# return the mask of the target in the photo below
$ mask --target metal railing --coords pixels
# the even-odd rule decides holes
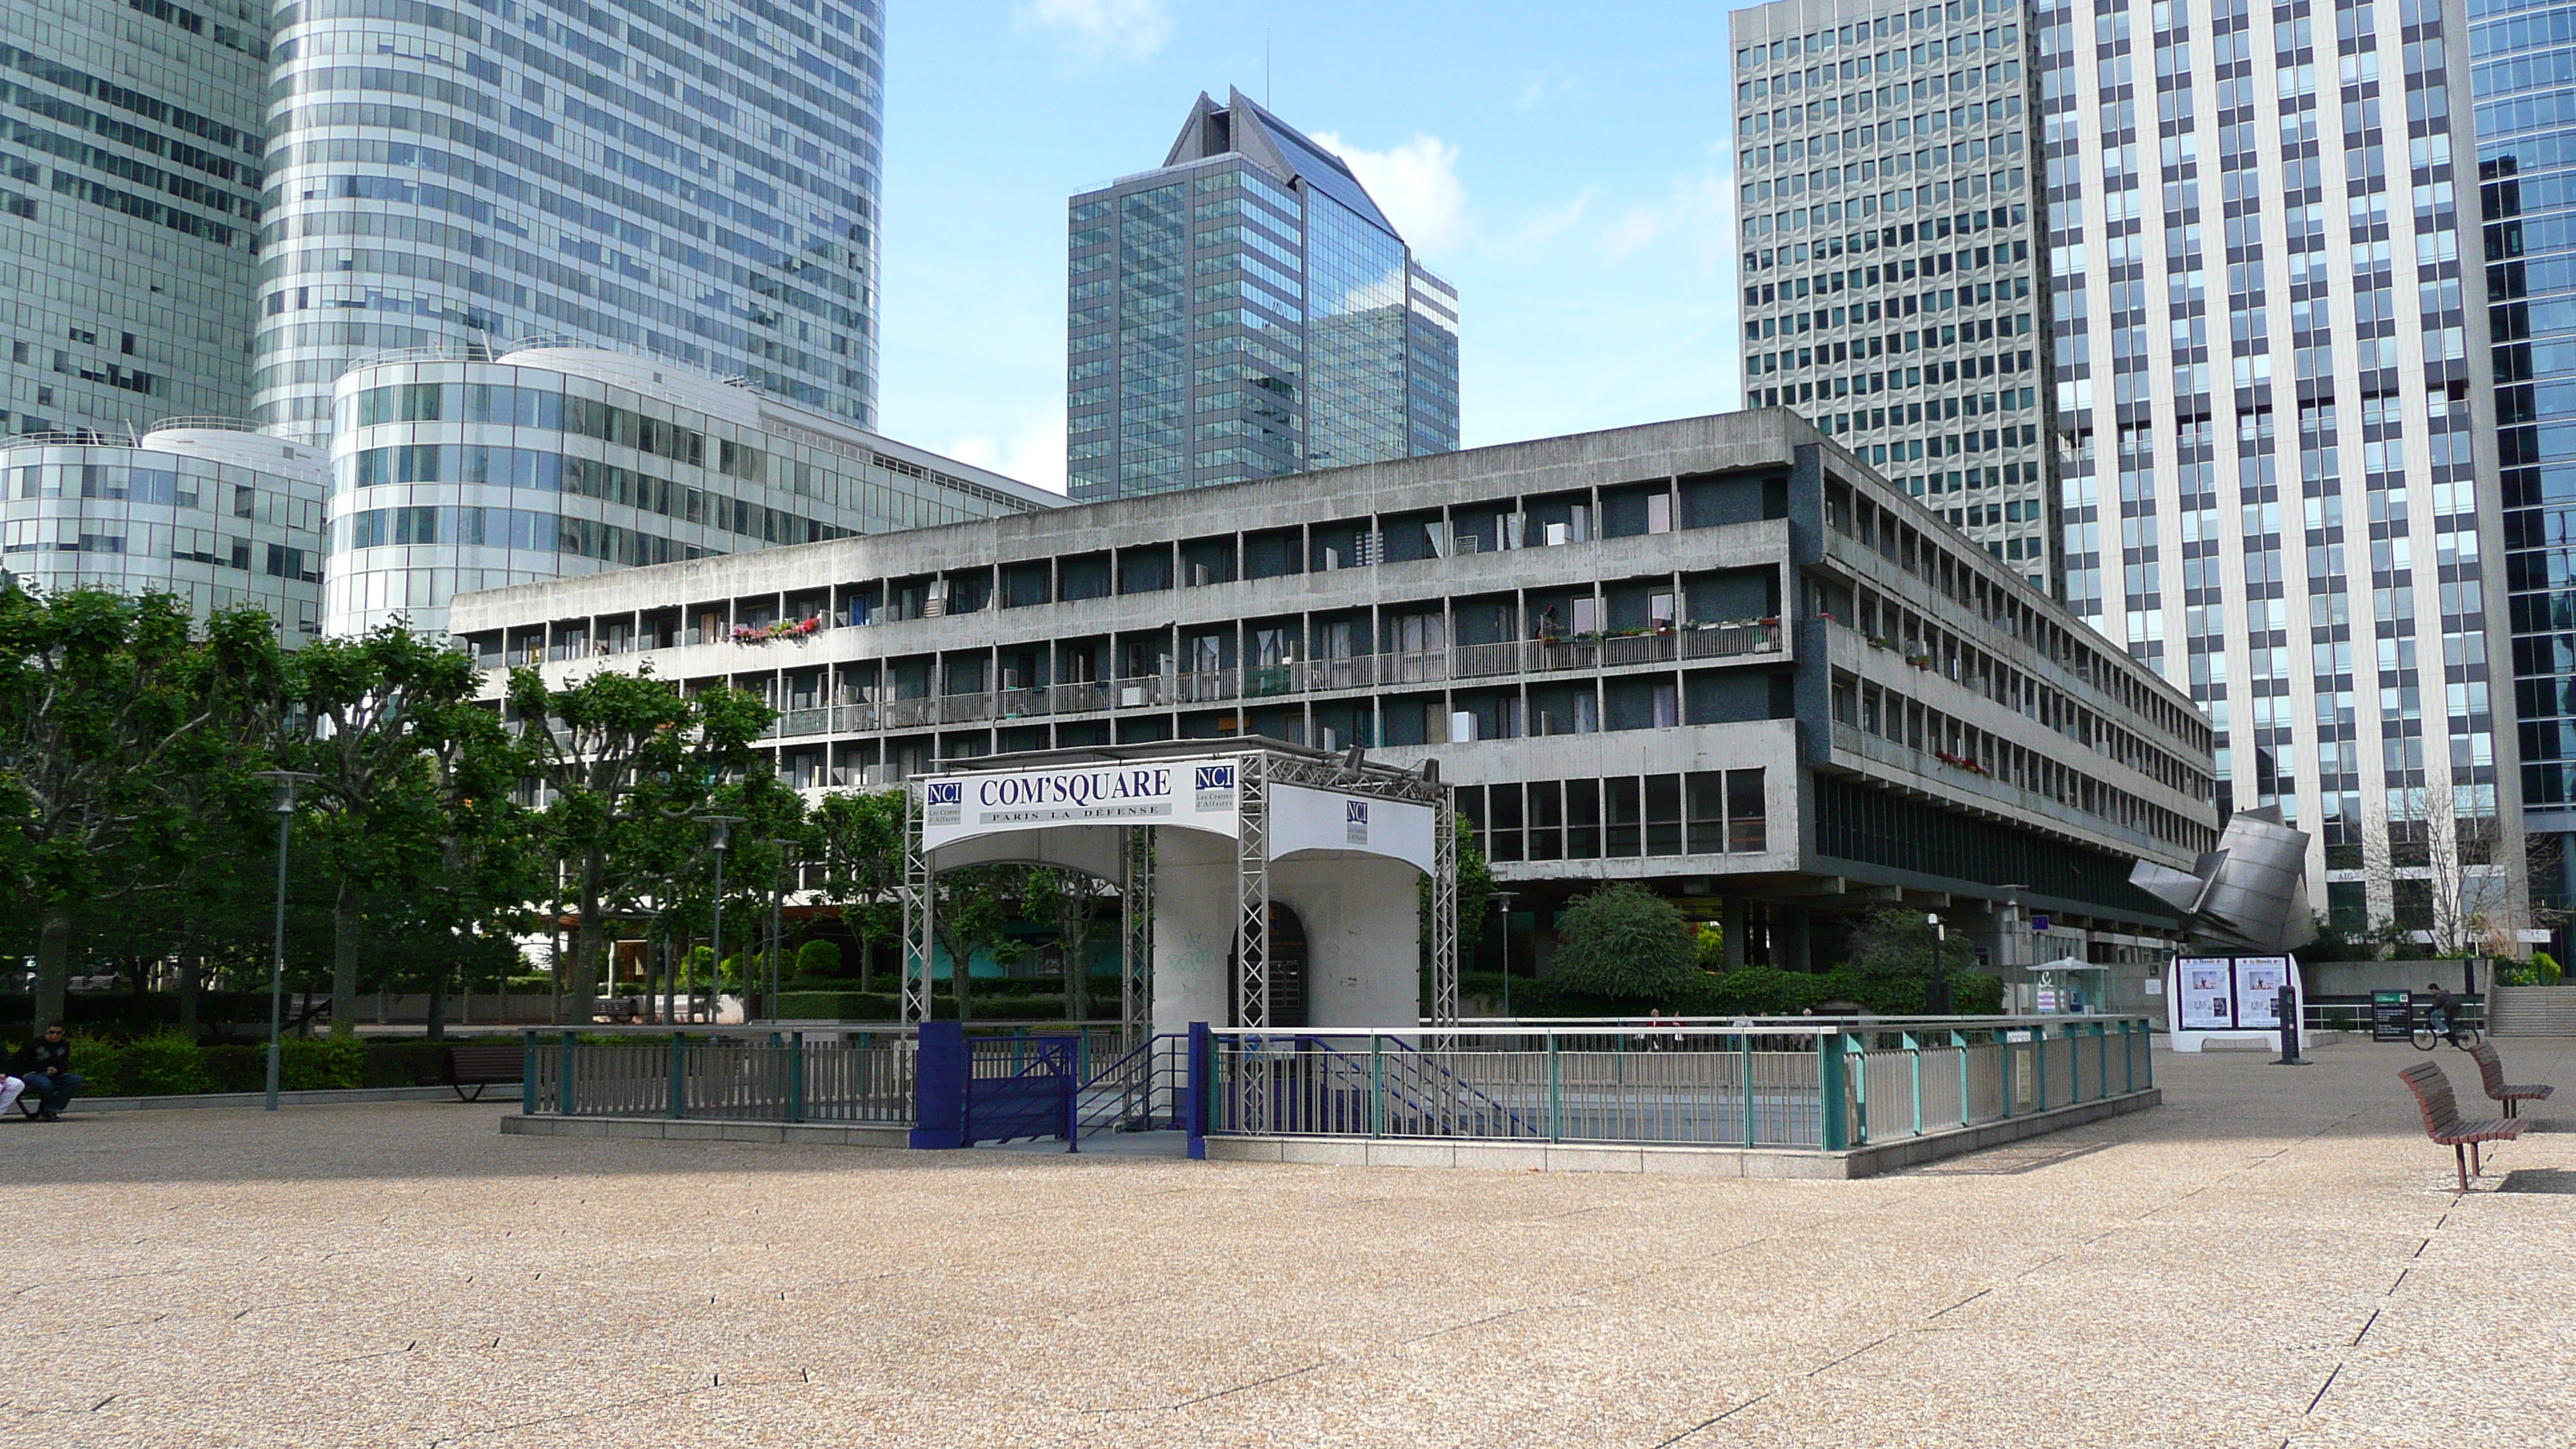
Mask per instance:
[[[2145,1017],[2016,1017],[1525,1024],[1423,1033],[1350,1031],[1212,1032],[1207,1130],[1212,1135],[1414,1138],[1683,1145],[1835,1151],[1951,1131],[2150,1090],[2149,1024]]]
[[[915,1048],[908,1032],[893,1029],[860,1033],[843,1040],[806,1042],[802,1033],[743,1036],[661,1031],[634,1033],[525,1033],[522,1111],[532,1115],[909,1125],[914,1117]]]

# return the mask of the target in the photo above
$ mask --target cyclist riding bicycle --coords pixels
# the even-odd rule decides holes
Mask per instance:
[[[2428,1018],[2434,1032],[2447,1038],[2452,1035],[2458,1004],[2456,996],[2438,983],[2428,983],[2428,991],[2432,993],[2428,1009]]]

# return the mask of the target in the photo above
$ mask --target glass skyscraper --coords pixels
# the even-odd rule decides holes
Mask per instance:
[[[238,417],[248,409],[246,378],[266,102],[267,6],[259,0],[56,0],[6,6],[0,21],[0,295],[0,432],[89,434],[123,441],[157,419],[180,414]]]
[[[2534,837],[2555,837],[2532,884],[2535,894],[2561,910],[2576,899],[2576,5],[2562,0],[2471,0],[2470,42],[2484,226],[2483,244],[2495,378],[2500,472],[2526,824]]]
[[[489,0],[454,7],[411,0],[288,0],[276,10],[266,208],[262,224],[255,392],[259,420],[290,435],[319,440],[328,430],[333,382],[358,357],[396,349],[563,339],[655,354],[867,427],[874,426],[883,13],[878,0],[749,0],[713,7],[667,7],[649,0],[558,7]]]
[[[1162,167],[1071,198],[1069,228],[1068,480],[1075,500],[1095,500],[1453,450],[1458,445],[1457,292],[1414,261],[1409,247],[1346,165],[1236,91],[1221,105],[1202,93]]]
[[[2036,203],[2030,25],[2019,0],[1907,6],[1899,0],[1788,0],[1732,13],[1747,405],[1788,407],[1809,418],[2042,589],[2055,590],[2055,499],[2042,427],[2048,405],[2044,217]]]

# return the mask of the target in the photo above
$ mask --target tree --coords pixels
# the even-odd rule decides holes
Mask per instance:
[[[273,621],[255,608],[219,612],[198,637],[185,603],[165,593],[129,598],[87,587],[38,596],[13,585],[0,589],[0,810],[15,828],[0,834],[0,855],[17,900],[35,916],[38,971],[35,1009],[38,1021],[59,1019],[64,1009],[72,931],[82,908],[169,878],[188,853],[200,819],[187,808],[186,788],[215,771],[241,768],[275,697],[277,654]]]
[[[315,640],[293,655],[286,669],[288,696],[301,710],[302,728],[286,755],[290,766],[316,775],[303,796],[313,830],[339,884],[333,907],[332,1035],[354,1036],[360,961],[370,941],[363,910],[370,893],[406,891],[440,866],[448,837],[436,761],[447,731],[465,726],[469,713],[458,709],[479,687],[479,671],[468,655],[432,642],[399,619],[358,638]]]
[[[821,861],[823,899],[838,908],[845,924],[860,944],[860,989],[868,990],[871,959],[878,945],[898,942],[901,936],[905,801],[900,790],[825,795],[809,813],[809,857]]]
[[[565,864],[577,922],[572,965],[562,989],[584,1014],[596,991],[606,946],[604,926],[612,903],[630,900],[668,859],[671,842],[687,816],[717,801],[723,781],[766,772],[766,764],[750,746],[775,719],[775,711],[751,695],[721,687],[685,697],[676,686],[649,673],[603,670],[554,690],[536,669],[513,670],[507,692],[507,711],[527,752],[528,770],[547,798],[538,820],[555,857]],[[691,821],[686,828],[702,835],[705,828]]]
[[[1022,912],[1029,919],[1052,925],[1063,962],[1067,1019],[1087,1019],[1089,1012],[1089,945],[1105,883],[1089,873],[1056,867],[1037,867],[1026,872],[1023,888]]]
[[[1461,963],[1471,962],[1478,946],[1496,887],[1490,865],[1479,843],[1473,821],[1463,814],[1454,816],[1457,867],[1457,953]],[[1417,916],[1420,961],[1427,968],[1432,939],[1433,882],[1427,874],[1419,885]]]
[[[1575,900],[1559,919],[1561,940],[1554,958],[1554,977],[1564,988],[1583,994],[1619,1000],[1639,1001],[1673,996],[1689,986],[1695,966],[1696,942],[1690,925],[1669,901],[1632,883],[1616,882]]]
[[[932,925],[938,944],[946,949],[952,962],[952,984],[960,1021],[971,1021],[971,958],[977,949],[1001,946],[1014,908],[1026,895],[1023,879],[1028,867],[993,863],[956,866],[934,876],[935,906]]]
[[[1963,932],[1947,934],[1946,942],[1922,911],[1884,906],[1871,910],[1851,936],[1848,948],[1848,964],[1866,978],[1905,975],[1931,976],[1944,969],[1954,978],[1971,973],[1977,965],[1974,947]]]
[[[2560,912],[2533,910],[2531,881],[2556,878],[2560,865],[2556,837],[2526,838],[2486,800],[2484,811],[2463,811],[2452,790],[2419,786],[2389,790],[2385,830],[2364,830],[2361,855],[2371,877],[2390,881],[2393,910],[2379,925],[2392,942],[2422,942],[2437,956],[2510,956],[2520,953],[2520,928],[2535,921],[2553,926]]]

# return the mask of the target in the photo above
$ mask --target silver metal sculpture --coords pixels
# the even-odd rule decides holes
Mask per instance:
[[[2189,872],[2142,860],[2133,867],[2131,883],[2179,911],[2195,946],[2235,954],[2281,954],[2314,941],[2317,932],[2306,892],[2307,833],[2286,824],[2276,806],[2233,813],[2215,850],[2200,855]]]

